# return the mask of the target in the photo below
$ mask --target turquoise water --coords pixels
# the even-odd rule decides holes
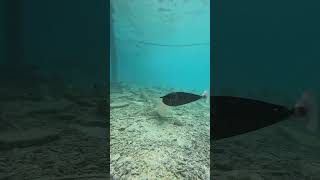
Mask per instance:
[[[159,1],[151,0],[149,1],[139,0],[137,1],[112,1],[113,5],[113,26],[117,56],[117,73],[119,81],[136,83],[144,85],[148,85],[165,86],[180,89],[201,91],[210,89],[210,1]]]

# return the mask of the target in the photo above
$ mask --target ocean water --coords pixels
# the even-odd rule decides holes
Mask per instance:
[[[212,9],[215,27],[212,31],[214,35],[215,45],[213,49],[212,84],[214,88],[215,95],[229,95],[247,97],[293,107],[296,102],[305,90],[313,90],[315,94],[319,96],[318,69],[320,65],[319,60],[319,24],[313,23],[319,14],[315,7],[319,6],[319,2],[302,3],[298,1],[262,1],[215,1]],[[244,135],[212,143],[214,160],[211,174],[214,179],[232,178],[257,179],[318,179],[320,175],[320,158],[319,154],[320,142],[319,132],[313,133],[307,132],[302,119],[289,119],[281,123]]]
[[[146,85],[160,85],[187,89],[200,90],[209,89],[210,83],[210,1],[157,1],[153,0],[149,1],[139,1],[112,1],[113,6],[112,25],[113,27],[117,58],[117,67],[113,66],[114,62],[111,56],[111,81],[113,77],[112,72],[116,70],[119,81],[138,83]]]
[[[210,167],[210,109],[209,104],[202,100],[178,107],[169,107],[162,103],[160,97],[174,91],[182,91],[200,94],[210,89],[210,0],[184,0],[169,1],[163,0],[137,0],[133,1],[127,0],[120,1],[114,0],[112,4],[112,30],[110,35],[111,39],[111,60],[110,73],[111,79],[110,95],[111,103],[110,122],[111,138],[110,142],[111,174],[114,179],[209,179]]]
[[[106,56],[108,23],[106,14],[108,2],[104,0],[89,1],[85,0],[55,1],[49,1],[35,0],[31,1],[17,0],[1,0],[0,5],[0,143],[0,179],[22,180],[51,179],[66,179],[109,179],[106,173],[106,163],[107,159],[106,148],[108,144],[106,133],[108,129],[106,125],[106,111],[107,107],[106,98]]]

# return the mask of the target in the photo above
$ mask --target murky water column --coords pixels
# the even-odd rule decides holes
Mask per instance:
[[[11,63],[19,63],[23,60],[24,56],[23,43],[23,0],[5,0],[3,3],[5,8],[4,9],[5,16],[4,19],[5,34],[6,50],[6,62]]]
[[[117,49],[115,41],[115,36],[114,32],[113,19],[114,10],[113,9],[112,2],[111,0],[110,15],[110,50],[111,58],[110,56],[111,62],[111,80],[113,83],[118,81],[118,64]]]

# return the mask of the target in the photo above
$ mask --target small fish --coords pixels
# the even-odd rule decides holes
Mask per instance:
[[[190,103],[196,101],[200,99],[204,99],[207,100],[208,94],[205,90],[202,95],[192,94],[193,93],[179,92],[173,92],[159,98],[162,98],[162,102],[167,105],[170,106],[178,106]]]
[[[307,129],[312,132],[316,132],[318,125],[318,109],[317,104],[314,97],[310,92],[306,92],[293,108],[289,108],[285,106],[275,104],[252,99],[243,98],[239,97],[227,96],[213,96],[212,104],[211,107],[213,107],[213,111],[211,115],[213,119],[211,129],[212,139],[217,140],[234,136],[249,132],[263,128],[287,119],[291,117],[296,117],[303,118],[305,121]]]

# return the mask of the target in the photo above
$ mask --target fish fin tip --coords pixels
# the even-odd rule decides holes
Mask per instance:
[[[302,107],[306,109],[305,122],[306,120],[306,128],[308,131],[315,132],[318,130],[319,122],[318,102],[316,101],[316,97],[314,93],[310,91],[305,91],[302,95],[302,96],[297,102],[295,106],[298,107]]]
[[[209,100],[208,96],[208,92],[205,90],[202,94],[201,96],[203,97],[206,103],[208,103]]]

